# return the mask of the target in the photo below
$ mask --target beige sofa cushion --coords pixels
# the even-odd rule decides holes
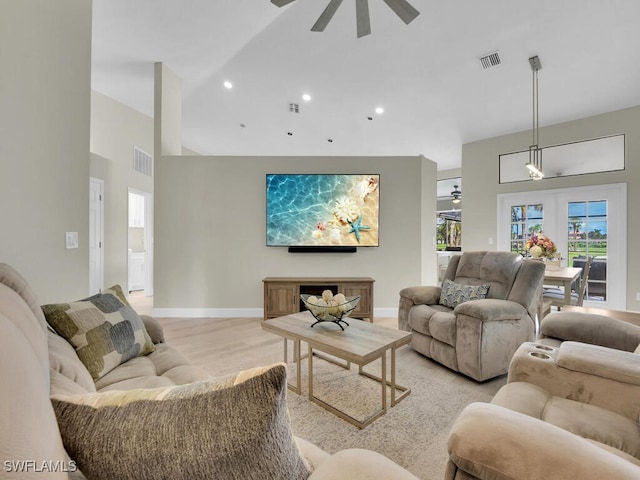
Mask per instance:
[[[485,299],[490,288],[490,284],[476,285],[461,285],[444,278],[439,303],[447,307],[454,308],[461,303],[472,300]]]
[[[517,254],[505,254],[505,252],[465,252],[460,258],[455,274],[454,282],[459,284],[468,285],[479,285],[490,284],[490,288],[486,298],[501,299],[506,299],[510,291],[515,278],[521,265],[521,256]]]
[[[605,347],[570,341],[565,341],[558,352],[557,365],[568,370],[579,372],[634,385],[640,385],[640,356],[629,352],[623,352]]]
[[[560,312],[553,312],[543,318],[540,324],[540,331],[543,336],[568,341],[573,341],[598,345],[625,351],[634,352],[640,345],[640,327],[636,325],[614,318],[599,314],[579,312],[562,311]]]
[[[116,285],[98,294],[83,300],[66,304],[56,304],[44,305],[42,309],[48,322],[57,332],[74,346],[78,356],[95,381],[119,365],[133,358],[152,352],[155,348],[140,318],[127,301],[120,286]]]
[[[194,365],[176,348],[168,344],[158,344],[155,351],[148,355],[141,357],[137,357],[117,367],[97,381],[95,385],[98,391],[113,390],[122,390],[140,388],[153,388],[180,385],[196,381],[211,379],[211,375],[201,368]]]
[[[48,465],[58,465],[59,471],[49,474],[46,479],[66,479],[68,475],[61,470],[74,468],[67,461],[53,410],[49,401],[48,367],[42,365],[41,358],[35,353],[29,340],[8,317],[0,312],[0,339],[11,339],[2,343],[0,378],[0,390],[3,394],[0,412],[0,457],[2,461],[2,478],[43,478],[42,473],[34,472],[36,465],[27,471],[16,462],[37,461],[37,468],[43,468],[44,462]],[[9,288],[0,284],[0,291]],[[46,344],[42,335],[43,344],[46,356]],[[27,310],[26,304],[20,300]]]
[[[535,385],[522,382],[513,382],[502,387],[494,397],[492,403],[539,419],[582,437],[608,446],[640,459],[640,435],[637,422],[616,413],[603,408],[559,397],[552,396],[543,389]]]
[[[472,403],[466,407],[452,426],[447,443],[451,462],[448,467],[445,479],[479,478],[497,480],[538,480],[542,479],[557,480],[625,480],[639,478],[640,468],[626,460],[625,456],[612,455],[610,451],[569,432],[543,421],[497,405],[482,403]]]
[[[0,283],[4,284],[17,293],[26,303],[43,329],[46,328],[46,321],[37,298],[36,296],[27,282],[14,268],[9,265],[4,263],[0,263]]]
[[[48,331],[47,336],[50,368],[75,383],[86,392],[95,392],[96,388],[93,379],[84,365],[79,359],[73,346],[63,338],[53,332]],[[56,378],[57,382],[60,379]]]
[[[310,471],[292,436],[286,403],[286,365],[278,364],[273,366],[254,369],[221,379],[168,388],[102,392],[75,396],[53,396],[52,400],[66,449],[86,476],[93,479],[128,479],[155,478],[190,479],[306,479]]]

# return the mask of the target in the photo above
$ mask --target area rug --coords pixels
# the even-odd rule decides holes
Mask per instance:
[[[331,453],[347,448],[365,448],[381,453],[408,470],[422,480],[443,479],[448,457],[446,443],[448,432],[461,410],[471,402],[488,402],[506,381],[506,376],[482,383],[478,383],[426,358],[406,346],[396,351],[397,384],[411,388],[411,394],[366,428],[360,429],[307,399],[307,360],[301,362],[303,390],[301,396],[289,391],[287,400],[294,433]],[[358,366],[352,365],[350,371],[316,358],[314,364],[314,394],[361,420],[380,407],[381,391],[379,383],[358,374]],[[222,359],[207,367],[213,374],[223,374],[254,366],[283,360],[283,342],[281,338],[269,334],[259,344],[250,346],[250,353],[232,365],[226,364]],[[380,366],[379,361],[365,367],[366,371],[379,376]],[[295,383],[295,366],[289,363],[289,380]]]

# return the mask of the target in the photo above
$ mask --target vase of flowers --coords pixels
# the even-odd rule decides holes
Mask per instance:
[[[557,248],[553,241],[540,232],[532,234],[525,245],[525,250],[534,258],[547,259],[551,259],[556,256]]]

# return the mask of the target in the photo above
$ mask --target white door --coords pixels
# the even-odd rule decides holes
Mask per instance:
[[[89,269],[90,273],[89,284],[89,294],[92,295],[100,292],[104,287],[104,257],[103,252],[104,210],[103,193],[104,187],[104,183],[101,179],[90,178],[90,206],[89,210],[90,214],[89,229]]]
[[[585,256],[594,256],[584,306],[618,309],[626,309],[626,240],[627,236],[626,221],[626,183],[582,187],[498,195],[498,250],[521,252],[529,234],[542,230],[556,245],[563,258],[563,264],[570,266],[583,266]]]

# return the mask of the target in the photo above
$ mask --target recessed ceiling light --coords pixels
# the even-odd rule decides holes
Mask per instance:
[[[375,110],[376,113],[379,114],[379,115],[384,113],[384,108],[379,106],[380,107],[376,107]]]
[[[302,95],[303,100],[308,102],[309,101],[311,100],[311,96],[308,94],[306,93]]]
[[[228,89],[232,89],[233,88],[233,84],[229,81],[224,81],[223,86],[224,84],[224,87]]]

